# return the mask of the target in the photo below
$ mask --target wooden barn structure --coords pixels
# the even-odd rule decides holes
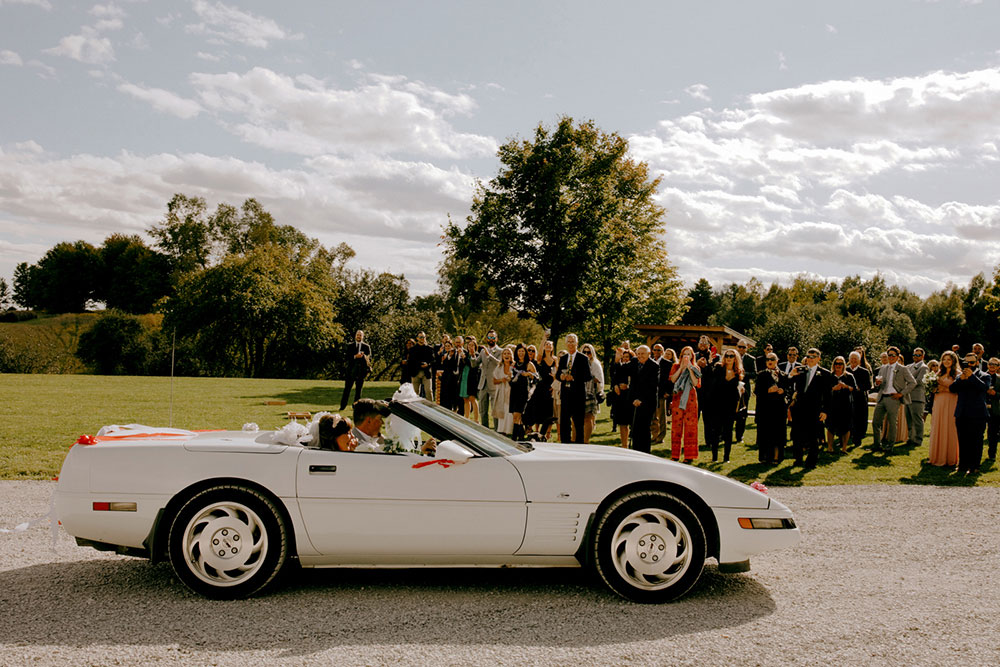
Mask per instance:
[[[636,329],[645,339],[645,344],[651,347],[655,344],[659,343],[679,353],[681,348],[688,345],[696,349],[701,336],[707,336],[715,348],[720,352],[725,349],[735,347],[738,341],[745,340],[751,349],[757,344],[755,340],[725,326],[658,325],[636,325]]]

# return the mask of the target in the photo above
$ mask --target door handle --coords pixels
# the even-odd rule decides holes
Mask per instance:
[[[336,474],[337,469],[337,465],[309,465],[309,474],[313,475],[332,474]]]

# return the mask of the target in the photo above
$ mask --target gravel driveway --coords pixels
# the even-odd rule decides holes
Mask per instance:
[[[646,606],[622,602],[579,570],[466,570],[304,571],[267,596],[240,602],[211,602],[192,595],[174,579],[170,566],[79,548],[63,533],[53,554],[46,528],[0,535],[0,664],[335,664],[339,665],[672,664],[1000,664],[1000,488],[872,487],[772,488],[795,512],[805,537],[797,549],[756,556],[749,574],[721,575],[711,566],[692,595],[674,604]],[[0,529],[46,512],[52,482],[0,482]]]

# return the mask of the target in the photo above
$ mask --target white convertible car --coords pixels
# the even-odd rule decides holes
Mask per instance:
[[[604,446],[518,443],[429,402],[414,398],[390,401],[389,433],[406,440],[426,433],[440,441],[434,458],[411,453],[363,453],[334,451],[281,442],[280,432],[222,431],[200,433],[168,429],[123,428],[102,437],[85,437],[68,452],[56,490],[56,515],[78,544],[158,560],[169,559],[178,577],[192,589],[211,598],[240,598],[259,592],[296,560],[302,567],[543,566],[592,568],[616,593],[637,602],[662,602],[685,594],[700,578],[707,558],[715,558],[722,572],[747,571],[752,554],[797,545],[801,535],[788,508],[749,486],[703,470],[634,451]]]

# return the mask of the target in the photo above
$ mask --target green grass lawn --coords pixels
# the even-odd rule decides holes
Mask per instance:
[[[212,378],[174,378],[173,383],[173,412],[170,408],[171,378],[33,374],[29,375],[0,375],[0,396],[4,397],[0,423],[0,479],[46,479],[57,475],[66,451],[81,434],[94,434],[102,425],[136,423],[192,429],[240,429],[245,422],[256,422],[263,430],[282,427],[286,411],[337,411],[343,383],[333,381]],[[994,462],[988,462],[979,476],[967,477],[927,464],[927,447],[898,447],[890,457],[861,448],[844,455],[821,452],[818,467],[808,471],[792,466],[790,459],[775,467],[757,463],[756,432],[750,419],[744,445],[734,445],[730,464],[711,463],[711,453],[704,445],[696,465],[746,482],[760,480],[769,485],[895,484],[976,485],[1000,486],[1000,474]],[[619,434],[611,429],[608,407],[603,405],[592,444],[619,445]],[[395,382],[367,383],[364,396],[388,399],[398,386]],[[669,444],[654,445],[653,454],[669,457]],[[264,402],[274,399],[286,400],[288,405],[270,406]],[[930,433],[929,420],[924,431]]]

